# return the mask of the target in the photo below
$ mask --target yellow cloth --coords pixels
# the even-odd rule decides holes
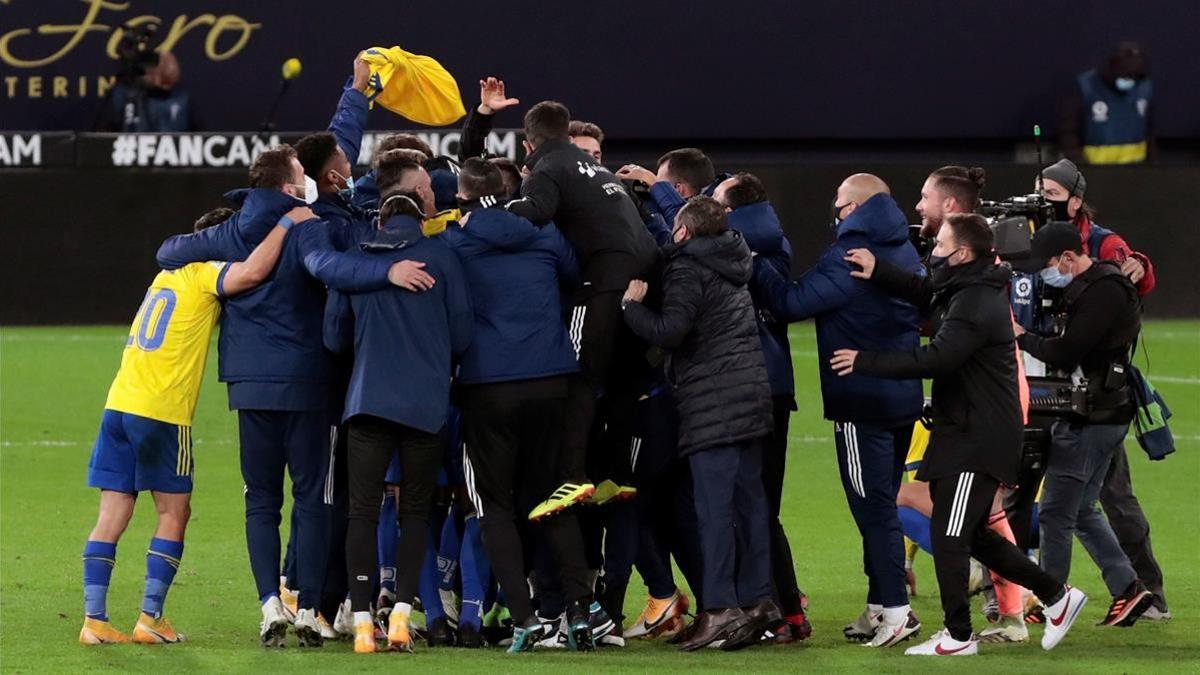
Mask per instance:
[[[916,474],[923,460],[930,438],[930,431],[919,419],[914,425],[909,448],[905,461],[905,477],[907,481],[916,480]]]
[[[389,110],[414,122],[432,126],[442,126],[455,123],[466,114],[457,83],[449,72],[433,58],[410,53],[398,47],[373,47],[361,53],[363,60],[370,66],[372,74],[366,96]]]
[[[174,271],[162,271],[155,277],[131,326],[119,370],[111,386],[105,408],[183,426],[191,426],[202,382],[213,329],[220,312],[220,283],[227,263],[191,263]]]
[[[459,220],[462,214],[458,208],[441,211],[434,216],[422,222],[422,231],[425,237],[432,237],[438,235],[444,232],[449,222]]]

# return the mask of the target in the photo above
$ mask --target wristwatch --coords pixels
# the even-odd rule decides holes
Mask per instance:
[[[632,301],[627,297],[622,297],[620,304],[621,311],[625,311],[628,305]]]

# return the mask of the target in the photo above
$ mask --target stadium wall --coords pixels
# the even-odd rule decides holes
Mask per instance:
[[[222,192],[244,185],[246,169],[144,169],[59,166],[30,169],[0,169],[0,249],[5,255],[0,271],[0,325],[124,323],[130,321],[156,269],[154,254],[163,237],[190,230],[192,222],[206,210],[220,206]],[[1151,166],[1131,168],[1088,167],[1088,192],[1100,214],[1099,221],[1123,234],[1133,247],[1147,253],[1156,265],[1157,288],[1146,301],[1147,314],[1156,317],[1200,317],[1200,294],[1189,278],[1200,243],[1194,194],[1200,182],[1200,166]],[[795,250],[794,274],[802,273],[829,243],[828,209],[835,187],[849,173],[868,170],[885,178],[914,223],[919,189],[934,164],[880,163],[803,165],[774,163],[742,166],[763,178]],[[1005,164],[985,167],[988,172],[987,198],[995,199],[1032,190],[1032,166]],[[610,166],[627,158],[609,157]]]

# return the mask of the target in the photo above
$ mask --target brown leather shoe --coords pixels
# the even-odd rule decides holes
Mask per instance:
[[[732,651],[757,644],[768,627],[780,621],[782,617],[780,610],[773,600],[768,598],[761,601],[745,613],[746,621],[743,626],[736,630],[730,632],[728,638],[724,640],[720,648],[726,651]]]
[[[692,651],[703,648],[720,639],[725,639],[743,627],[749,619],[740,608],[725,609],[700,612],[694,624],[692,636],[679,646],[682,651]]]

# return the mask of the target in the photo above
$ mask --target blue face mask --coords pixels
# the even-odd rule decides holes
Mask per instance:
[[[355,184],[350,178],[342,176],[340,173],[335,170],[333,172],[338,178],[343,180],[345,187],[338,192],[348,201],[352,201],[355,195]]]
[[[1073,279],[1073,274],[1069,273],[1062,273],[1057,266],[1044,268],[1040,273],[1043,282],[1049,286],[1057,288],[1064,288],[1070,284]]]
[[[1134,78],[1123,77],[1115,79],[1115,85],[1118,90],[1122,92],[1126,92],[1130,91],[1135,87],[1137,82]]]

